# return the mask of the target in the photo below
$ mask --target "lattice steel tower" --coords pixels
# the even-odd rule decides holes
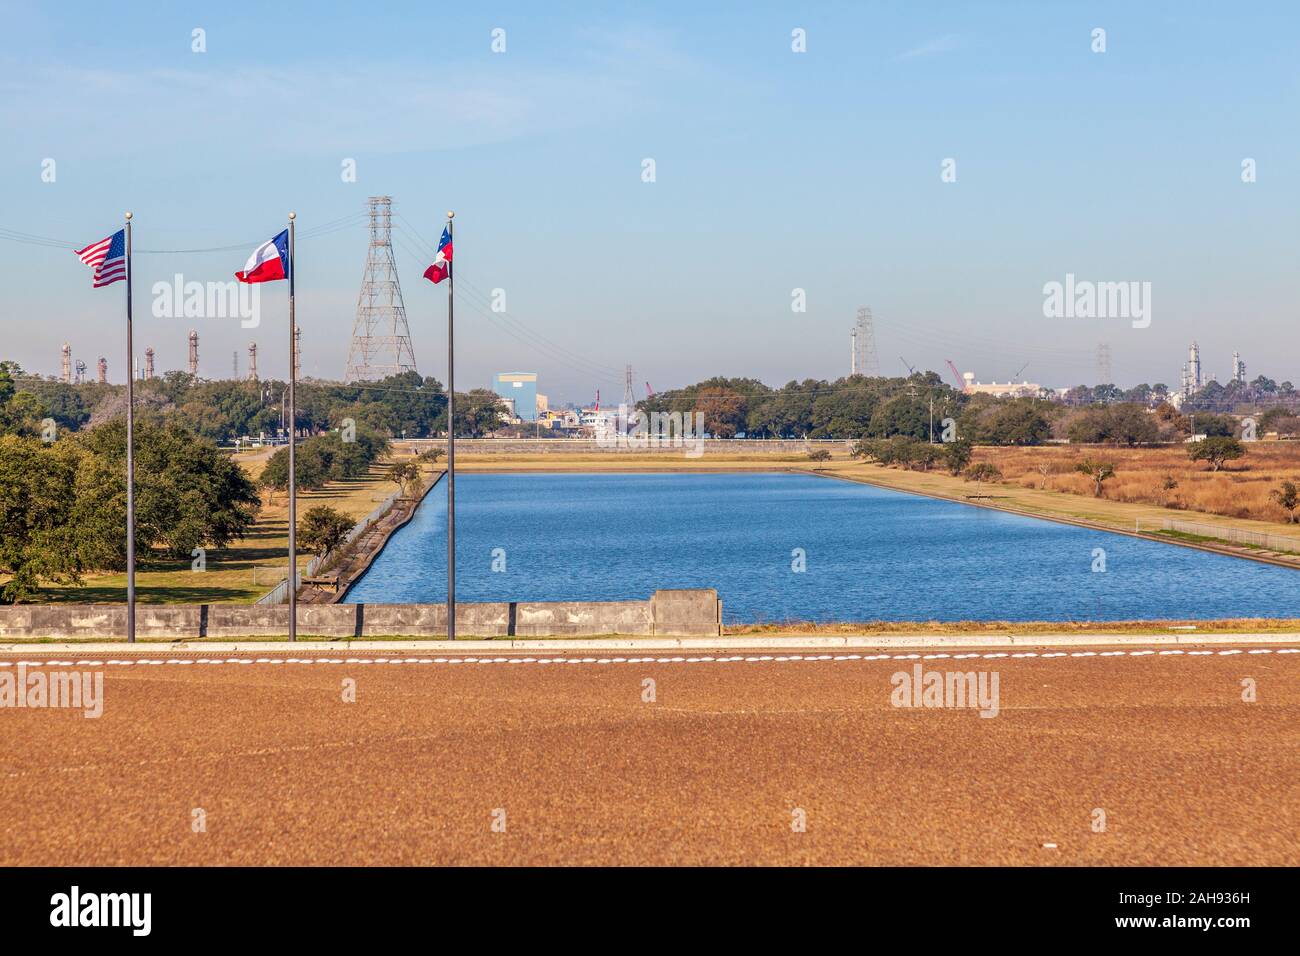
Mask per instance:
[[[633,385],[633,379],[634,375],[633,368],[630,364],[625,366],[625,382],[623,403],[629,411],[635,408],[636,403]]]
[[[878,355],[875,342],[873,317],[870,307],[862,307],[858,309],[856,323],[851,337],[852,349],[851,374],[869,377],[879,377]]]
[[[347,382],[370,381],[405,372],[417,370],[391,243],[391,196],[369,198],[370,241],[362,287],[359,295],[345,378]]]

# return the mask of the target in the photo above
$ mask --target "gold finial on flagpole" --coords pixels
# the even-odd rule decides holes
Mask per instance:
[[[129,221],[133,218],[133,214],[131,211],[127,211],[124,215],[125,219]]]
[[[455,213],[454,212],[449,210],[446,215],[448,219],[450,219],[454,218]]]

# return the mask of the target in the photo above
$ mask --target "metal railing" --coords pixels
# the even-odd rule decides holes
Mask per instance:
[[[1291,537],[1267,532],[1259,532],[1242,529],[1201,524],[1173,519],[1162,519],[1163,530],[1214,538],[1238,544],[1245,544],[1270,550],[1300,553],[1300,538]]]
[[[304,570],[298,573],[297,582],[300,588],[303,577],[312,578],[339,553],[351,544],[392,508],[402,493],[399,488],[387,497],[367,515],[354,525],[340,545],[324,555],[313,557]],[[254,603],[261,605],[275,605],[288,603],[288,579],[287,574],[274,588]]]

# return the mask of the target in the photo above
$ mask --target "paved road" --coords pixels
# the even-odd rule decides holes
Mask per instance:
[[[0,864],[743,864],[1300,864],[1300,654],[1289,648],[1096,650],[1043,650],[836,654],[718,651],[706,660],[591,653],[588,657],[398,658],[271,663],[269,659],[148,656],[160,663],[79,663],[29,666],[26,673],[105,672],[103,716],[92,720],[67,710],[0,708]],[[967,708],[896,708],[894,673],[933,670],[997,673],[999,714],[988,719]],[[1255,681],[1257,701],[1241,700],[1246,677]],[[356,702],[342,700],[346,679],[355,680]],[[17,657],[5,657],[0,672],[17,674]],[[1096,809],[1105,812],[1105,832],[1093,832]],[[202,809],[206,832],[193,832],[197,809]],[[646,678],[654,680],[655,701],[645,702]]]

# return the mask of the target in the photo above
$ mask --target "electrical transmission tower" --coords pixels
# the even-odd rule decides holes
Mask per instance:
[[[369,198],[370,241],[362,287],[359,295],[345,378],[347,382],[370,381],[405,372],[417,370],[391,243],[391,196]]]
[[[635,407],[636,401],[634,396],[633,379],[633,368],[630,364],[625,366],[625,383],[623,403],[629,410]]]
[[[875,342],[873,317],[870,307],[862,307],[858,309],[856,322],[851,339],[853,351],[851,367],[851,374],[861,375],[867,377],[879,377],[878,355]]]
[[[1114,385],[1111,357],[1111,346],[1107,343],[1099,343],[1097,351],[1097,384]]]

